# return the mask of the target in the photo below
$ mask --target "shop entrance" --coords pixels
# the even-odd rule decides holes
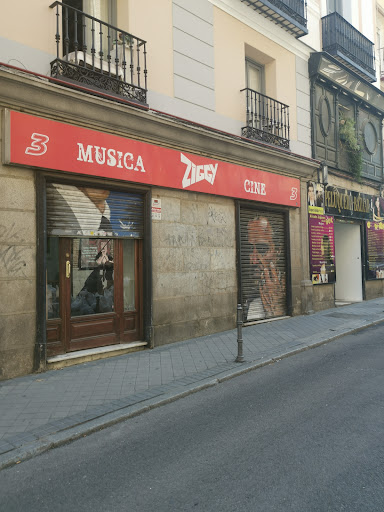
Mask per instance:
[[[51,356],[79,350],[142,340],[143,334],[142,262],[143,216],[143,195],[62,184],[47,183],[47,229],[46,286],[47,355]]]
[[[47,262],[47,349],[50,356],[67,352],[139,340],[142,336],[140,291],[141,287],[141,240],[127,240],[83,238],[68,238],[50,237],[48,241]]]
[[[362,284],[361,240],[360,224],[356,224],[339,222],[336,221],[334,226],[335,240],[336,279],[335,288],[335,301],[338,303],[346,303],[359,302],[363,301]]]

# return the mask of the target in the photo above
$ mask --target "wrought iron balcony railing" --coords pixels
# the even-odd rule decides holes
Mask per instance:
[[[268,18],[269,18],[296,37],[300,37],[304,35],[308,34],[307,23],[307,0],[240,0],[243,2],[252,7]]]
[[[264,142],[289,149],[289,138],[290,134],[289,119],[289,106],[275,100],[249,88],[244,88],[241,92],[246,91],[246,126],[242,128],[242,136],[248,138]]]
[[[80,83],[93,90],[106,92],[111,95],[128,99],[146,105],[147,93],[146,41],[91,16],[81,11],[60,2],[55,2],[49,7],[56,8],[56,59],[51,62],[51,77],[60,78],[70,83]]]
[[[348,22],[336,11],[322,18],[322,42],[323,50],[333,56],[340,62],[366,80],[372,82],[376,81],[375,67],[374,44]]]

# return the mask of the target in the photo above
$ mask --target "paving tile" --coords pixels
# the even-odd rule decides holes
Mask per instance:
[[[202,380],[236,367],[235,358],[237,354],[237,331],[233,330],[189,340],[143,352],[123,355],[112,360],[96,361],[54,372],[17,378],[0,384],[0,452],[12,450],[11,436],[16,444],[27,442],[35,437],[65,429],[75,424],[171,391]],[[344,307],[342,311],[333,309],[305,317],[297,317],[243,328],[244,354],[249,361],[260,361],[278,357],[283,353],[345,332],[354,327],[363,326],[377,318],[383,318],[384,298],[356,305]],[[328,329],[322,332],[325,321]]]

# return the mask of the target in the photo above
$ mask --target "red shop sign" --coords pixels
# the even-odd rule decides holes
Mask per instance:
[[[10,144],[5,159],[5,163],[16,164],[121,180],[145,184],[259,201],[296,207],[300,207],[300,185],[298,179],[279,175],[166,148],[118,136],[96,131],[17,112],[10,111],[7,126]]]

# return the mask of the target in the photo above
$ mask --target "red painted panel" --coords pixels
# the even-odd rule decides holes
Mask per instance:
[[[10,111],[10,155],[8,163],[51,169],[86,175],[110,178],[151,185],[180,189],[296,207],[300,207],[300,185],[298,179],[258,170],[166,148],[147,143],[41,118],[23,113]]]

